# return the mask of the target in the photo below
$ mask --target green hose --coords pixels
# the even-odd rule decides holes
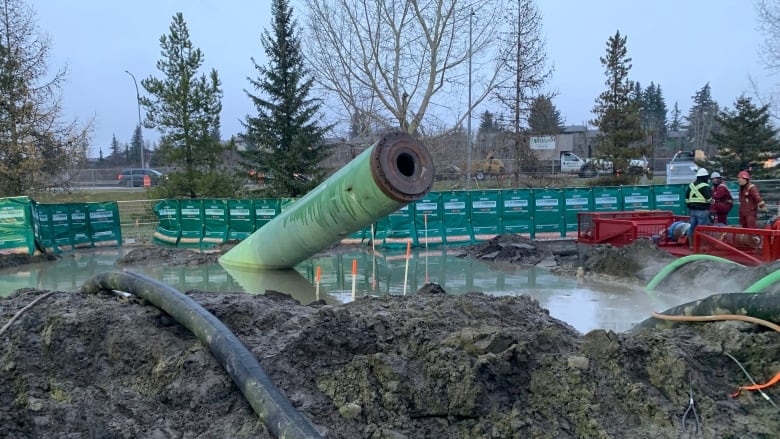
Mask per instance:
[[[720,262],[724,262],[736,264],[742,266],[742,265],[728,259],[705,254],[694,254],[679,258],[669,264],[665,267],[649,282],[645,288],[645,290],[649,292],[653,291],[660,282],[681,266],[693,261],[702,260],[710,260]]]
[[[208,348],[231,377],[254,410],[273,436],[279,438],[320,438],[321,436],[276,387],[264,371],[255,357],[221,321],[192,299],[166,284],[140,274],[131,272],[104,272],[96,275],[85,282],[80,291],[86,293],[96,293],[102,290],[116,290],[131,293],[149,302],[169,314],[180,324],[192,332]]]
[[[780,281],[780,269],[779,271],[775,271],[765,276],[745,289],[745,293],[761,293],[765,289],[770,286],[779,281]]]

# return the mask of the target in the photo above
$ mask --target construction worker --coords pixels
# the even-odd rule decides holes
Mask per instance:
[[[723,182],[723,180],[720,173],[716,171],[711,174],[710,179],[713,185],[712,196],[714,202],[711,207],[711,211],[716,218],[716,223],[727,225],[727,218],[729,213],[733,206],[733,198],[730,191]]]
[[[754,184],[750,183],[750,174],[746,171],[740,171],[737,176],[737,180],[739,184],[739,223],[742,227],[749,228],[757,228],[757,210],[765,211],[768,210],[759,192],[758,188]]]
[[[695,228],[699,225],[710,225],[710,207],[713,202],[712,195],[712,191],[709,185],[709,172],[704,168],[699,168],[696,174],[696,180],[690,184],[686,190],[685,197],[686,204],[689,210],[690,222],[690,226],[688,236],[688,243],[690,248],[693,249],[695,233]]]

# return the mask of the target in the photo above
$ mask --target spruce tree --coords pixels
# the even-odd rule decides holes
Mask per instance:
[[[693,104],[686,119],[688,123],[688,130],[687,143],[695,150],[702,150],[707,156],[711,156],[715,154],[715,146],[711,140],[711,134],[719,130],[715,117],[718,113],[719,107],[712,97],[710,83],[706,83],[701,89],[697,91],[693,97]]]
[[[724,174],[729,177],[734,178],[739,171],[750,169],[753,177],[775,177],[775,168],[763,169],[763,163],[778,150],[777,130],[770,125],[770,115],[768,105],[756,107],[748,97],[742,96],[736,100],[734,111],[727,109],[715,116],[716,121],[721,127],[721,131],[712,133],[711,142],[717,146],[717,153],[714,161],[715,165],[722,168]]]
[[[204,74],[198,76],[198,72],[204,61],[204,56],[200,49],[193,47],[182,13],[176,13],[169,28],[170,33],[161,37],[162,58],[157,61],[157,67],[164,76],[161,80],[151,76],[140,81],[150,96],[141,96],[141,102],[147,109],[145,125],[150,128],[156,128],[161,133],[159,148],[164,161],[167,165],[176,167],[180,170],[170,174],[156,195],[167,197],[186,196],[193,198],[200,197],[231,197],[238,188],[238,182],[223,165],[221,153],[223,149],[218,139],[214,138],[213,133],[218,132],[222,93],[220,81],[216,70],[212,69],[208,77]]]
[[[130,146],[130,157],[131,163],[135,162],[137,159],[140,163],[143,146],[142,126],[137,125],[133,132],[131,139]]]
[[[597,117],[592,123],[600,129],[596,139],[597,156],[613,161],[614,169],[627,169],[628,162],[633,158],[641,154],[646,154],[647,146],[640,143],[644,138],[644,134],[640,124],[639,109],[635,95],[635,84],[627,77],[632,65],[627,53],[626,38],[617,31],[607,42],[606,56],[599,58],[605,69],[607,89],[600,94],[592,111]]]
[[[531,135],[554,135],[559,133],[563,124],[560,113],[556,108],[549,97],[545,96],[538,96],[532,103],[529,113],[528,122]]]
[[[300,197],[316,186],[325,175],[319,165],[329,152],[324,142],[324,135],[330,128],[318,126],[319,101],[309,97],[313,84],[313,79],[306,70],[296,23],[292,17],[293,10],[286,0],[272,0],[272,30],[265,29],[261,37],[261,43],[268,58],[268,64],[264,66],[258,65],[252,57],[252,62],[259,75],[256,79],[247,78],[257,95],[246,91],[257,111],[256,115],[246,117],[245,124],[249,146],[245,157],[268,174],[267,187],[268,195],[276,197]]]

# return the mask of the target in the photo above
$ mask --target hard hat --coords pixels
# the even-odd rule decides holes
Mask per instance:
[[[740,171],[737,176],[739,178],[750,179],[750,176],[748,172],[746,171]]]
[[[718,178],[722,178],[719,172],[715,171],[710,176],[711,179]]]
[[[705,168],[699,168],[696,174],[697,177],[708,176],[709,174],[708,170]]]

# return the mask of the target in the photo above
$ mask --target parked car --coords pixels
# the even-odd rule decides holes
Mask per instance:
[[[123,170],[117,177],[119,187],[120,186],[135,187],[144,187],[144,177],[149,176],[151,186],[157,186],[165,179],[165,175],[158,170],[146,168],[132,168]]]

